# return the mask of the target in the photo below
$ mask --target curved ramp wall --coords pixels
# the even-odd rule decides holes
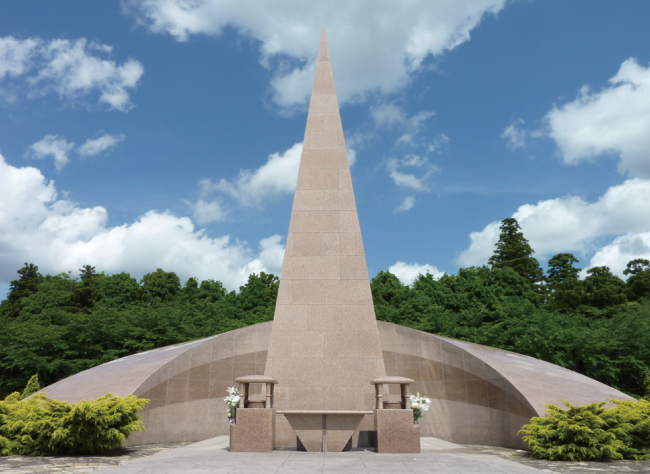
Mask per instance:
[[[558,403],[561,398],[579,405],[612,398],[631,399],[626,395],[592,379],[543,361],[510,352],[442,337],[385,322],[377,321],[387,375],[405,376],[415,380],[412,391],[427,395],[433,401],[431,409],[420,422],[421,434],[459,443],[526,448],[516,432],[532,417],[544,415],[546,403]],[[264,374],[272,322],[251,326],[208,338],[133,355],[87,370],[43,389],[52,398],[71,401],[96,398],[108,392],[123,396],[133,394],[152,400],[141,414],[148,431],[133,434],[127,441],[127,445],[185,441],[194,442],[229,433],[225,402],[226,390],[239,375]]]

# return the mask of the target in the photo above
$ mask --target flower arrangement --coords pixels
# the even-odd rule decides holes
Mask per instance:
[[[428,411],[429,407],[431,404],[431,400],[425,396],[420,396],[419,391],[416,395],[411,395],[410,397],[411,403],[410,407],[413,409],[414,423],[418,425],[418,421],[424,414],[424,412]]]
[[[224,400],[228,407],[227,415],[230,423],[233,424],[236,422],[236,411],[239,406],[240,397],[240,393],[238,389],[233,386],[228,388],[227,390],[229,394]]]

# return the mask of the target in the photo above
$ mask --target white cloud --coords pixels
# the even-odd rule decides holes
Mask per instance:
[[[403,212],[407,211],[414,207],[415,202],[415,198],[412,196],[408,196],[404,198],[399,206],[395,208],[395,213]]]
[[[623,273],[629,261],[638,258],[650,259],[650,232],[630,232],[622,236],[618,237],[611,243],[605,246],[595,253],[590,262],[590,267],[599,266],[609,266],[612,272],[625,279],[628,278]]]
[[[611,85],[595,93],[589,87],[584,86],[575,100],[558,108],[554,107],[546,116],[548,136],[554,140],[565,163],[574,164],[606,154],[616,154],[620,156],[619,172],[636,176],[650,177],[650,67],[646,68],[638,64],[636,60],[632,58],[623,62],[617,74],[609,80]]]
[[[356,161],[356,150],[348,147],[346,150],[348,159],[348,163],[351,168],[355,163]]]
[[[94,156],[110,148],[117,146],[118,143],[124,140],[125,136],[123,134],[115,135],[105,134],[97,139],[89,139],[76,150],[83,157]]]
[[[35,39],[19,40],[10,36],[8,37],[0,38],[0,81],[6,76],[11,76],[15,77],[23,74],[29,66],[33,52],[39,42]]]
[[[274,235],[260,241],[260,252],[258,258],[248,263],[244,269],[244,273],[248,275],[255,273],[259,274],[261,271],[270,272],[276,275],[280,275],[284,257],[285,248],[281,243],[282,237],[278,235]]]
[[[501,136],[503,139],[507,140],[509,148],[513,150],[520,148],[525,148],[527,145],[526,140],[527,136],[527,132],[525,130],[521,130],[519,126],[525,123],[523,119],[518,119],[505,128],[505,129]]]
[[[10,36],[0,39],[0,93],[7,99],[12,100],[22,92],[26,92],[28,97],[37,97],[54,92],[61,98],[73,100],[92,93],[98,93],[100,102],[114,109],[125,112],[132,108],[129,94],[131,89],[136,88],[145,69],[137,60],[131,58],[119,66],[116,62],[100,57],[110,54],[112,50],[111,46],[88,41],[84,38],[75,40],[54,39],[48,42],[39,38],[17,39]]]
[[[389,272],[394,274],[403,284],[408,285],[412,284],[420,274],[425,275],[429,273],[437,280],[445,274],[434,266],[428,264],[420,265],[416,263],[406,263],[399,261],[388,268]]]
[[[611,187],[596,202],[590,203],[577,196],[569,196],[521,206],[512,216],[517,219],[538,258],[547,257],[560,252],[587,252],[594,249],[594,240],[601,237],[649,232],[648,205],[650,201],[650,180],[636,178],[627,180],[621,185]],[[456,262],[462,267],[486,264],[494,249],[494,244],[498,241],[500,222],[492,222],[481,231],[470,233],[471,244],[469,248],[461,253]],[[626,239],[622,239],[615,245],[620,246]]]
[[[199,224],[204,225],[213,222],[221,221],[227,213],[222,204],[220,199],[215,199],[209,202],[200,199],[195,203],[184,201],[194,210],[193,216],[195,221]]]
[[[278,235],[260,241],[261,250],[257,255],[243,242],[231,239],[229,235],[211,238],[202,230],[196,230],[191,218],[177,217],[168,212],[149,211],[132,223],[113,227],[107,226],[108,214],[104,207],[81,208],[67,199],[58,199],[54,181],[47,182],[39,170],[29,167],[18,168],[9,165],[0,154],[0,244],[0,280],[6,282],[16,278],[16,272],[25,261],[35,263],[45,273],[75,271],[83,265],[90,264],[110,274],[125,271],[138,278],[158,268],[176,272],[183,280],[193,276],[203,279],[221,280],[227,288],[236,289],[246,282],[250,269],[257,271],[279,271],[282,249]]]
[[[74,143],[68,142],[63,138],[61,138],[56,135],[47,135],[41,140],[35,143],[29,147],[25,155],[26,158],[41,159],[51,156],[54,158],[56,170],[61,173],[62,168],[69,162],[68,153],[75,147]]]
[[[264,200],[286,194],[295,192],[302,148],[302,143],[297,143],[282,154],[278,153],[271,154],[265,164],[256,170],[241,170],[237,179],[230,181],[222,178],[217,184],[208,179],[200,181],[202,192],[204,196],[216,190],[229,195],[238,200],[241,205],[248,206],[260,206]]]
[[[310,93],[321,26],[326,26],[340,103],[362,100],[371,93],[390,94],[400,89],[409,82],[412,73],[419,70],[427,57],[440,55],[469,40],[471,32],[487,14],[495,14],[504,7],[506,0],[457,0],[453,2],[433,2],[426,0],[395,2],[378,2],[373,0],[314,2],[291,0],[271,2],[257,2],[254,9],[246,2],[219,0],[126,0],[127,9],[152,31],[173,35],[178,41],[186,41],[192,34],[220,35],[226,27],[232,27],[242,35],[259,42],[261,63],[274,73],[271,83],[273,101],[282,107],[304,106]]]
[[[392,158],[387,161],[387,169],[391,177],[397,186],[406,187],[418,191],[428,191],[428,185],[427,180],[433,173],[439,171],[439,168],[430,163],[428,159],[417,155],[408,155],[402,159]],[[414,170],[410,173],[406,173],[401,170]]]
[[[376,127],[379,128],[394,128],[401,129],[403,133],[397,140],[397,145],[416,145],[415,140],[418,134],[423,130],[425,121],[436,114],[430,111],[422,111],[410,117],[400,108],[392,103],[381,103],[381,104],[371,107],[370,112]]]

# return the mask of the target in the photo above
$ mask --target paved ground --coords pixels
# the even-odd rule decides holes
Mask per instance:
[[[192,444],[178,444],[156,445],[120,449],[103,456],[55,457],[25,457],[19,456],[0,458],[0,474],[44,474],[93,472],[97,474],[167,474],[186,473],[190,474],[213,473],[249,474],[282,473],[342,473],[389,472],[394,474],[433,473],[467,474],[492,473],[529,473],[554,472],[575,474],[602,473],[650,473],[650,461],[635,462],[627,461],[608,463],[574,463],[533,460],[526,451],[480,446],[463,446],[431,438],[422,438],[422,453],[417,455],[397,454],[380,454],[367,450],[357,450],[345,453],[308,453],[291,450],[278,450],[272,453],[230,453],[227,449],[229,437],[224,436]]]

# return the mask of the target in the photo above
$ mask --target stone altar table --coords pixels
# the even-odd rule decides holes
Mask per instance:
[[[338,452],[347,451],[352,448],[352,437],[365,415],[372,415],[373,411],[327,410],[280,410],[277,414],[283,414],[297,435],[299,442],[298,447],[310,452]]]

